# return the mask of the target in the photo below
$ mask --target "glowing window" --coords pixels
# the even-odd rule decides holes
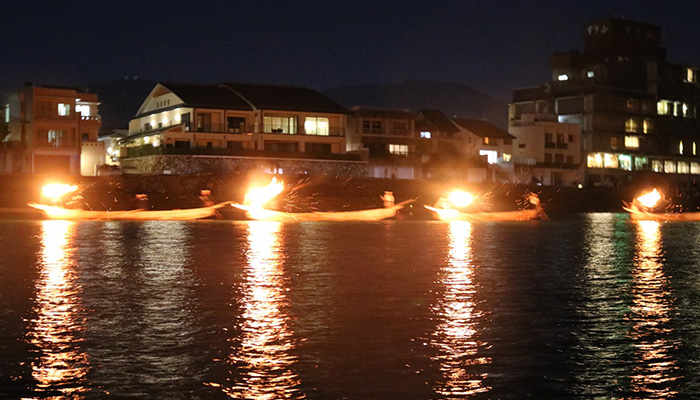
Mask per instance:
[[[614,154],[608,153],[604,153],[603,158],[603,164],[604,168],[612,168],[617,169],[618,167],[618,159]]]
[[[511,160],[511,154],[507,153],[503,153],[503,161],[506,162],[510,162]]]
[[[634,164],[634,169],[637,170],[645,170],[648,163],[648,159],[645,157],[635,157]]]
[[[70,114],[70,104],[64,103],[59,103],[58,106],[58,115],[61,116],[69,116]]]
[[[269,117],[267,116],[263,118],[264,130],[266,132],[272,133],[295,134],[297,133],[297,121],[296,117]]]
[[[696,71],[690,68],[689,67],[686,71],[686,82],[691,83],[696,83],[697,79],[697,76]]]
[[[652,129],[652,122],[649,120],[645,119],[643,122],[643,132],[644,134],[648,134]]]
[[[684,117],[688,117],[688,104],[684,103],[682,105],[682,116]]]
[[[561,81],[567,81],[569,78],[567,74],[561,74],[558,76],[558,80]]]
[[[487,156],[487,161],[489,164],[493,164],[497,163],[498,156],[497,151],[489,150],[480,150],[479,153],[482,156]]]
[[[683,154],[684,150],[683,143],[683,141],[679,141],[679,145],[678,148],[679,154]]]
[[[632,159],[630,155],[619,155],[618,157],[619,167],[620,169],[630,171],[632,170]]]
[[[58,147],[63,147],[66,145],[65,141],[66,137],[65,136],[65,132],[60,130],[49,130],[47,139],[49,146]]]
[[[664,172],[669,173],[675,173],[676,171],[676,164],[675,162],[670,160],[666,160],[664,163]]]
[[[679,102],[674,102],[673,105],[673,116],[678,116],[680,113],[681,103]]]
[[[700,174],[700,163],[696,162],[691,162],[690,165],[690,173],[693,174]]]
[[[595,75],[594,71],[590,70],[588,71],[587,72],[587,77],[589,78],[593,78]]]
[[[90,116],[90,106],[88,105],[76,105],[75,109],[76,113],[77,113],[81,114],[82,117],[86,117]]]
[[[431,137],[431,132],[427,131],[424,131],[420,132],[420,137],[423,138],[430,139]]]
[[[692,155],[697,155],[697,148],[696,143],[694,140],[692,143]]]
[[[329,136],[329,119],[324,117],[306,117],[305,119],[304,126],[306,134],[311,135],[316,135]]]
[[[637,132],[638,127],[638,123],[634,119],[630,118],[626,120],[625,126],[626,132],[634,133]]]
[[[406,156],[408,155],[408,145],[390,144],[389,147],[389,152],[393,154],[401,155]]]
[[[663,169],[662,164],[660,160],[652,160],[652,170],[655,172],[663,172]]]
[[[680,174],[688,174],[690,171],[689,167],[688,162],[683,161],[679,161],[677,165],[677,172]]]
[[[491,144],[489,143],[489,139],[488,137],[484,137],[483,140],[483,144],[487,145]]]
[[[625,136],[625,147],[628,148],[639,148],[640,142],[639,143],[639,138],[635,136]]]
[[[603,168],[603,158],[602,154],[598,153],[594,153],[596,154],[589,154],[587,157],[587,164],[588,168]]]
[[[659,100],[657,104],[657,111],[658,115],[669,115],[671,111],[672,107],[672,102],[671,102],[667,100]]]

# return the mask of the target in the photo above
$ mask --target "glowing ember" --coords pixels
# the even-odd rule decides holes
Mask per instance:
[[[276,178],[273,177],[271,183],[265,187],[249,189],[245,196],[244,204],[252,208],[261,208],[269,201],[282,192],[284,188],[284,182],[277,182]]]
[[[475,197],[467,192],[457,190],[450,193],[448,200],[450,201],[450,203],[457,207],[466,207],[474,201]]]
[[[65,184],[52,183],[54,184],[48,184],[42,187],[42,195],[48,198],[53,199],[57,199],[67,194],[77,190],[77,186]]]
[[[648,208],[653,208],[656,204],[661,198],[661,196],[655,188],[653,191],[641,196],[637,198],[637,201],[644,206]]]

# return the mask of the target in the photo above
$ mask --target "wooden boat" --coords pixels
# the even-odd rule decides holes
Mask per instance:
[[[631,220],[646,220],[667,222],[674,221],[700,221],[700,212],[669,213],[655,213],[642,210],[633,204],[624,206],[623,209],[628,212]]]
[[[423,206],[430,211],[434,218],[443,221],[467,221],[471,222],[484,221],[523,221],[541,219],[548,219],[546,215],[540,207],[532,209],[528,209],[517,211],[493,212],[480,212],[468,213],[462,212],[456,209],[444,208],[437,208],[426,205]]]
[[[43,204],[29,203],[28,206],[43,211],[47,218],[51,219],[66,220],[190,220],[201,219],[213,216],[221,208],[229,204],[229,202],[226,202],[206,207],[187,209],[159,210],[138,210],[116,211],[97,211],[91,210],[69,209],[58,206],[52,206]]]
[[[330,212],[308,212],[292,213],[276,211],[256,207],[252,208],[248,206],[235,203],[231,203],[231,205],[242,210],[246,211],[246,215],[249,219],[258,220],[284,222],[311,221],[377,221],[395,217],[396,213],[406,205],[416,200],[411,199],[392,206],[374,209],[370,209],[354,211]]]

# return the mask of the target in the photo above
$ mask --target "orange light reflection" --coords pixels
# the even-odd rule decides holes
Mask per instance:
[[[297,359],[290,352],[296,347],[289,325],[290,318],[287,312],[289,301],[286,295],[286,284],[282,261],[284,256],[280,246],[281,223],[269,221],[250,221],[249,226],[248,242],[249,240],[248,263],[243,291],[243,314],[241,348],[230,356],[232,365],[241,365],[241,381],[232,387],[223,389],[230,397],[250,399],[297,399],[306,397],[299,390],[300,378],[290,369]]]
[[[641,395],[642,398],[663,398],[674,397],[678,392],[669,385],[679,378],[679,368],[670,351],[679,347],[679,340],[670,338],[674,330],[668,326],[671,319],[670,315],[674,308],[669,280],[663,269],[663,257],[660,225],[659,221],[639,221],[635,263],[632,273],[633,283],[633,295],[630,319],[631,326],[630,337],[632,338],[638,360],[634,368],[631,378],[632,391]]]
[[[37,382],[37,391],[60,393],[65,396],[77,397],[89,389],[85,386],[85,376],[89,369],[87,355],[81,351],[79,345],[82,340],[80,333],[85,329],[80,300],[80,288],[76,281],[72,256],[73,251],[70,242],[75,226],[72,221],[42,221],[42,251],[40,261],[40,275],[36,284],[36,305],[34,309],[36,317],[32,319],[28,339],[38,350],[40,358],[32,363],[32,375]]]
[[[438,349],[438,354],[434,359],[440,362],[440,367],[444,380],[436,383],[435,391],[448,398],[471,396],[491,389],[483,383],[488,374],[468,371],[491,363],[491,358],[479,356],[479,349],[487,348],[489,344],[478,339],[479,320],[483,317],[483,313],[477,310],[475,296],[478,288],[474,281],[474,269],[471,242],[472,227],[471,223],[463,221],[450,222],[450,248],[448,264],[443,269],[440,284],[445,288],[445,293],[432,310],[441,321],[431,339],[431,344]]]

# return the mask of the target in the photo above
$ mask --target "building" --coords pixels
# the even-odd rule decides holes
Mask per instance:
[[[506,182],[512,182],[514,173],[512,160],[513,148],[513,136],[487,121],[481,120],[456,118],[452,120],[460,129],[465,140],[467,154],[477,154],[485,160],[488,166],[488,173],[483,180]]]
[[[348,122],[347,151],[362,154],[369,164],[369,176],[379,178],[414,179],[417,175],[421,160],[417,151],[418,141],[415,134],[415,117],[409,110],[401,109],[386,109],[362,107],[352,107]]]
[[[100,118],[98,114],[98,99],[96,94],[87,93],[79,89],[47,86],[38,86],[28,83],[22,89],[5,94],[5,120],[9,131],[2,143],[3,147],[0,153],[0,171],[8,173],[67,174],[96,175],[97,168],[104,163],[104,145],[97,140],[100,124]]]
[[[293,162],[293,160],[359,161],[359,157],[353,157],[346,154],[345,128],[347,124],[347,111],[331,99],[313,90],[301,87],[234,83],[211,85],[172,83],[158,83],[144,101],[136,116],[130,122],[128,135],[122,142],[121,157],[122,167],[133,172],[172,173],[206,172],[193,167],[188,170],[163,162],[174,158],[159,157],[156,170],[153,162],[145,163],[143,157],[162,156],[199,156],[198,161],[217,158],[220,173],[227,169],[234,171],[258,167],[268,172],[280,173],[284,172],[303,173],[312,168],[309,162]],[[243,158],[255,160],[257,166],[241,166]]]
[[[515,90],[509,109],[510,126],[519,126],[528,114],[553,115],[558,122],[574,123],[581,127],[581,153],[585,183],[593,185],[618,185],[629,181],[639,174],[652,172],[664,174],[666,178],[683,185],[693,181],[700,172],[700,160],[697,147],[700,140],[700,85],[698,81],[698,68],[668,62],[660,40],[660,27],[622,19],[611,18],[592,22],[584,28],[584,52],[574,51],[554,54],[550,60],[552,79],[539,87]]]
[[[583,183],[580,155],[580,125],[571,123],[559,123],[553,115],[524,114],[519,121],[512,123],[508,132],[514,136],[513,143],[513,160],[515,176],[515,182],[525,184],[537,184],[563,186],[577,185]]]

